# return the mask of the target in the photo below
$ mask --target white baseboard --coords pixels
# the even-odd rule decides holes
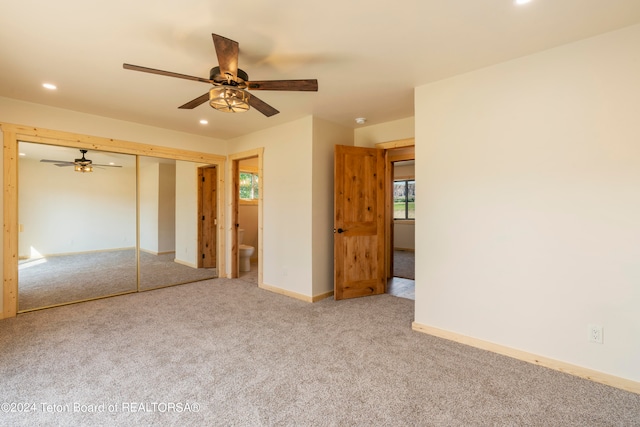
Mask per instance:
[[[640,394],[640,382],[638,382],[560,361],[548,358],[524,351],[515,349],[479,339],[463,335],[453,332],[413,322],[412,327],[413,330],[460,343],[496,353],[565,373],[587,379],[596,382],[618,388],[631,392]]]

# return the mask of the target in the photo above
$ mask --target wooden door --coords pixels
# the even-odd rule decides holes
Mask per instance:
[[[198,169],[199,190],[198,205],[199,223],[198,232],[199,236],[198,241],[199,251],[200,255],[198,261],[198,268],[216,268],[216,257],[217,195],[217,172],[215,167],[203,167]]]
[[[378,149],[337,145],[335,149],[334,187],[334,298],[337,300],[385,293],[385,272],[385,167],[383,150]]]

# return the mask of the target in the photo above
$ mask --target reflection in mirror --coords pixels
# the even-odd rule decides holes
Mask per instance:
[[[84,153],[74,148],[24,142],[19,142],[18,187],[19,226],[18,311],[24,311],[134,291],[136,290],[136,262],[135,245],[136,227],[135,156],[90,150]]]
[[[198,167],[203,165],[191,162],[139,156],[139,192],[140,208],[139,212],[140,248],[139,260],[140,264],[140,291],[215,278],[216,268],[203,268],[198,259],[199,225],[198,203],[201,187],[198,183]]]

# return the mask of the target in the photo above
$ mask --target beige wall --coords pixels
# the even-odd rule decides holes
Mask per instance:
[[[257,250],[258,246],[258,204],[240,204],[238,210],[238,219],[239,227],[245,230],[244,233],[244,239],[243,244],[255,247],[254,253],[251,258],[257,260],[258,256]]]
[[[175,252],[176,175],[175,162],[169,163],[160,163],[156,158],[142,157],[140,161],[139,178],[138,182],[140,195],[140,249],[155,253]]]
[[[334,145],[353,145],[354,139],[352,130],[314,117],[313,122],[313,156],[311,168],[312,172],[312,185],[310,189],[313,193],[312,205],[313,269],[313,296],[324,294],[333,290],[334,281],[333,272],[333,234],[334,212]]]
[[[158,252],[163,253],[171,252],[175,251],[175,246],[176,224],[175,215],[176,211],[175,207],[176,201],[176,169],[175,162],[170,163],[161,163],[159,166],[159,185],[158,208]]]
[[[403,139],[413,138],[415,134],[414,116],[406,118],[374,125],[371,125],[357,128],[354,132],[354,145],[364,147],[373,147],[376,143],[386,142]]]
[[[176,171],[175,190],[176,194],[175,205],[175,260],[183,264],[196,268],[198,264],[199,249],[198,246],[198,187],[197,182],[198,168],[207,165],[199,163],[184,161],[176,161],[175,169]]]
[[[0,97],[0,122],[10,123],[83,134],[88,135],[175,148],[214,154],[226,155],[226,141],[218,139],[205,137],[103,117],[31,103]]]
[[[263,284],[308,297],[312,297],[331,291],[333,287],[333,153],[335,144],[353,145],[353,132],[349,129],[309,116],[293,122],[231,140],[228,145],[233,148],[232,155],[264,146],[263,179]]]
[[[144,159],[140,159],[139,178],[138,182],[140,195],[139,204],[139,214],[140,248],[151,253],[158,253],[158,219],[159,197],[159,163]]]
[[[640,382],[640,143],[640,48],[640,25],[632,27],[421,87],[416,89],[416,177],[417,181],[416,266],[416,322]],[[587,325],[596,324],[604,326],[604,345],[587,342]]]
[[[77,173],[70,167],[58,167],[51,163],[41,163],[39,158],[19,157],[19,223],[23,228],[19,235],[19,256],[25,258],[40,255],[50,255],[136,247],[136,188],[129,184],[136,179],[135,167],[111,168],[97,168],[91,173]],[[69,150],[71,159],[78,156],[78,150]]]
[[[395,165],[394,163],[394,178],[403,179],[407,179],[414,178],[415,176],[415,165],[406,165],[398,166],[397,162]]]
[[[311,297],[312,270],[311,199],[312,121],[312,117],[308,116],[301,119],[234,139],[229,141],[230,154],[240,153],[258,148],[264,147],[263,164],[263,243],[263,284]],[[231,180],[227,180],[227,194],[231,194]],[[227,258],[228,266],[231,260]]]

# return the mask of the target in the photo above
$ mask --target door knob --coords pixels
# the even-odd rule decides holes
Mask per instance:
[[[346,230],[341,229],[343,228],[339,228],[338,227],[337,232],[340,234],[346,231]]]

